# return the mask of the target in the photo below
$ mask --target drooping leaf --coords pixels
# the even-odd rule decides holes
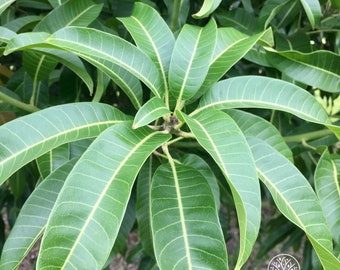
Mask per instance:
[[[285,111],[293,114],[305,120],[317,123],[326,124],[331,124],[326,111],[317,101],[314,97],[304,90],[293,84],[276,79],[266,77],[254,76],[243,76],[241,77],[236,77],[218,82],[202,98],[197,110],[191,114],[195,114],[210,107],[219,109],[242,108],[262,108]]]
[[[317,0],[300,0],[301,3],[307,15],[309,21],[313,29],[316,25],[319,22],[322,15],[321,7],[319,1]]]
[[[153,98],[152,98],[143,105],[138,111],[134,119],[133,128],[135,129],[144,126],[161,117],[167,114],[171,113],[166,107],[162,99],[158,98],[159,97],[155,97]]]
[[[34,82],[37,83],[42,80],[47,78],[50,74],[55,68],[57,64],[56,60],[46,55],[42,55],[41,53],[35,52],[30,52],[26,51],[23,55],[23,67],[24,65],[26,71],[31,77]]]
[[[150,194],[152,178],[158,164],[157,160],[151,156],[145,163],[141,169],[138,176],[137,181],[137,192],[136,215],[138,224],[138,228],[139,234],[144,251],[150,256],[154,256],[153,243],[151,228],[150,198]]]
[[[271,29],[265,31],[255,35],[249,36],[246,35],[233,28],[219,28],[218,31],[216,46],[214,51],[214,55],[210,63],[208,73],[202,86],[203,88],[208,89],[216,82],[234,65],[243,57],[247,54],[252,47],[266,35],[272,35]]]
[[[156,148],[169,139],[171,135],[153,131],[149,128],[131,129],[131,121],[112,126],[104,131],[90,146],[81,157],[66,180],[53,209],[41,245],[41,252],[36,266],[40,269],[52,266],[61,270],[75,265],[81,269],[101,269],[105,263],[113,245],[121,225],[136,175],[146,159]]]
[[[225,176],[231,189],[234,199],[236,207],[240,229],[240,250],[238,260],[235,268],[239,269],[249,257],[256,239],[260,225],[261,213],[261,203],[259,183],[257,178],[255,164],[247,142],[240,129],[231,117],[224,113],[216,110],[207,109],[202,112],[192,117],[181,114],[199,143],[213,158]]]
[[[289,160],[293,163],[293,156],[291,150],[285,142],[282,136],[279,132],[275,127],[275,126],[258,116],[239,110],[228,110],[227,112],[234,120],[238,125],[246,137],[255,137],[261,139],[274,148],[287,158]]]
[[[51,174],[35,189],[27,200],[22,208],[13,228],[11,229],[11,233],[6,241],[1,255],[0,266],[0,270],[13,269],[17,269],[21,262],[41,236],[44,230],[51,212],[60,190],[62,187],[67,176],[72,169],[77,160],[78,159],[73,159],[57,169]]]
[[[146,4],[136,2],[134,8],[132,15],[129,17],[119,19],[128,30],[139,48],[148,55],[155,64],[161,75],[165,87],[165,91],[168,91],[167,75],[168,74],[171,56],[175,42],[174,36],[167,24],[157,11]]]
[[[4,10],[14,2],[16,1],[14,0],[1,0],[0,3],[0,14],[2,14]]]
[[[319,258],[325,269],[339,269],[340,263],[332,253],[332,237],[324,213],[316,196],[309,183],[294,165],[283,157],[282,155],[261,140],[251,137],[248,141],[251,147],[252,152],[255,159],[257,170],[260,178],[270,192],[277,206],[283,215],[305,232],[312,244]]]
[[[19,118],[0,126],[0,184],[4,182],[10,175],[30,161],[40,156],[48,151],[68,142],[81,139],[94,137],[107,128],[112,125],[120,122],[125,121],[129,118],[115,108],[106,104],[88,103],[80,103],[76,104],[68,104],[53,107]]]
[[[223,235],[218,218],[218,214],[211,189],[207,181],[202,174],[192,167],[174,163],[172,165],[168,164],[162,165],[157,169],[153,178],[151,192],[151,215],[155,254],[160,269],[228,269],[226,248]]]
[[[80,1],[76,0],[70,0],[55,8],[50,12],[35,26],[34,31],[37,32],[44,32],[53,33],[58,30],[64,27],[69,26],[88,26],[91,22],[97,18],[100,13],[102,8],[102,4],[95,4],[90,0],[84,0]]]
[[[196,94],[203,82],[209,67],[207,64],[211,60],[216,41],[217,27],[215,21],[211,20],[204,28],[190,25],[185,25],[182,29],[176,41],[171,60],[169,74],[169,82],[171,94],[177,98],[177,106],[180,106],[181,102],[188,99]]]
[[[19,17],[15,19],[10,21],[3,25],[2,26],[8,29],[17,33],[18,32],[24,28],[31,27],[29,26],[33,25],[41,20],[43,18],[40,16],[33,15],[29,15],[27,16]]]
[[[217,7],[218,7],[222,0],[204,0],[203,4],[201,8],[197,13],[193,14],[193,17],[197,19],[200,19],[208,17],[210,14],[214,12]]]
[[[317,51],[310,53],[303,53],[296,51],[286,51],[280,52],[272,50],[267,50],[268,59],[273,66],[290,77],[296,80],[331,93],[340,93],[340,56],[329,51]]]
[[[334,240],[338,245],[340,242],[340,196],[339,171],[340,157],[337,155],[330,155],[327,149],[321,157],[318,163],[315,173],[315,189],[331,229]]]

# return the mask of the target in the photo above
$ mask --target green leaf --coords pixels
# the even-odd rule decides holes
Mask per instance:
[[[60,190],[62,187],[67,176],[72,169],[77,160],[78,159],[73,159],[57,169],[51,174],[35,189],[27,200],[22,208],[13,228],[12,229],[8,238],[5,243],[2,253],[0,263],[0,270],[13,269],[17,269],[21,262],[41,236],[44,230],[51,212]]]
[[[138,111],[135,117],[133,125],[133,129],[135,129],[144,126],[161,117],[167,114],[171,113],[166,107],[162,99],[158,98],[159,97],[156,97],[152,98],[143,105]]]
[[[66,180],[53,209],[41,245],[41,253],[38,260],[37,268],[41,269],[53,266],[56,270],[70,268],[76,265],[80,269],[101,269],[105,263],[113,245],[121,225],[136,175],[144,162],[153,151],[170,138],[170,135],[152,131],[148,128],[142,128],[135,130],[131,130],[131,121],[113,126],[102,132],[81,157]]]
[[[194,114],[211,107],[219,109],[242,108],[262,108],[285,111],[295,115],[305,120],[317,123],[326,124],[331,124],[326,111],[317,101],[314,97],[304,90],[293,84],[276,79],[257,76],[241,76],[221,81],[215,84],[212,89],[203,96],[200,102],[197,110],[191,114]]]
[[[161,97],[164,92],[164,87],[159,74],[155,66],[149,57],[130,43],[121,38],[95,29],[78,27],[67,27],[58,31],[50,36],[46,33],[30,33],[22,34],[17,36],[9,42],[5,51],[6,55],[16,50],[21,50],[31,48],[38,49],[42,47],[57,48],[75,53],[80,57],[86,60],[108,75],[120,86],[125,90],[128,96],[133,95],[132,101],[142,99],[134,91],[135,87],[130,87],[131,84],[135,85],[135,80],[131,83],[131,79],[128,75],[130,73],[145,83],[153,92],[156,96]],[[123,85],[128,85],[125,89]],[[100,44],[97,43],[100,39]]]
[[[139,48],[149,56],[156,66],[160,73],[165,87],[166,93],[168,90],[167,76],[168,74],[171,56],[175,42],[174,36],[167,24],[157,11],[146,4],[136,2],[131,16],[126,18],[118,18],[128,30]]]
[[[296,80],[331,93],[340,93],[340,56],[329,51],[317,51],[310,53],[303,53],[296,51],[288,51],[280,52],[267,49],[268,59],[273,66],[290,77]]]
[[[13,31],[5,27],[1,26],[0,27],[0,41],[5,43],[9,42],[10,39],[14,38],[17,34]]]
[[[55,148],[65,143],[86,138],[94,137],[110,126],[120,122],[125,121],[130,118],[126,116],[117,109],[111,106],[105,104],[89,103],[80,103],[76,104],[69,104],[57,106],[50,108],[19,118],[0,126],[0,184],[4,182],[8,177],[21,167],[50,150]]]
[[[16,1],[14,0],[0,0],[0,14],[2,14],[4,10],[14,2]]]
[[[40,53],[28,51],[25,51],[23,55],[23,67],[24,65],[26,71],[31,77],[35,83],[44,79],[46,79],[55,68],[57,64],[56,60],[46,55],[43,55]]]
[[[201,86],[208,71],[209,66],[207,64],[211,60],[216,41],[217,27],[215,21],[211,20],[204,28],[190,25],[185,25],[182,29],[176,41],[170,64],[169,77],[169,81],[171,93],[177,98],[177,107],[181,107],[180,105],[183,100],[186,100],[195,95]]]
[[[13,20],[9,21],[5,24],[2,26],[17,33],[18,32],[23,30],[24,29],[30,28],[42,19],[42,16],[30,15],[27,16],[19,17]]]
[[[339,155],[330,155],[328,151],[326,150],[321,157],[318,163],[315,173],[315,189],[319,199],[322,207],[326,216],[332,232],[333,237],[336,243],[340,244],[340,204],[340,200],[339,173],[339,169],[340,159]]]
[[[202,87],[208,89],[216,82],[233,66],[243,57],[249,52],[252,47],[264,37],[268,35],[272,35],[271,29],[269,29],[256,35],[248,36],[244,34],[233,28],[219,28],[218,31],[217,40],[213,58],[210,63],[208,73]]]
[[[204,176],[192,167],[174,163],[172,165],[168,164],[162,165],[157,169],[153,178],[151,192],[151,206],[152,230],[154,238],[154,246],[156,258],[160,269],[228,269],[226,248],[223,235],[218,218],[218,214],[211,189],[207,181]]]
[[[214,12],[217,7],[218,7],[222,0],[204,0],[203,4],[201,8],[197,13],[193,14],[193,17],[197,19],[200,19],[208,17],[208,16]]]
[[[55,8],[50,12],[38,23],[34,29],[35,32],[44,32],[53,33],[58,30],[64,27],[69,26],[87,26],[97,18],[100,13],[102,8],[102,4],[95,4],[90,0],[84,0],[80,1],[76,0],[70,0]]]
[[[316,196],[308,181],[304,177],[295,166],[274,149],[259,139],[251,138],[248,141],[251,147],[259,176],[270,192],[277,206],[283,215],[284,215],[293,223],[299,227],[305,232],[312,244],[319,258],[325,269],[336,269],[340,266],[339,262],[332,253],[332,237],[324,213]]]
[[[69,161],[69,144],[65,144],[56,148],[37,158],[37,160],[36,160],[39,172],[42,179],[44,179],[51,173],[66,162]]]
[[[144,252],[151,256],[154,256],[153,243],[151,228],[150,198],[150,194],[152,177],[155,171],[158,164],[155,158],[151,156],[144,164],[139,173],[137,181],[137,193],[136,214],[138,225],[138,231]]]
[[[259,116],[239,110],[228,110],[227,112],[233,119],[238,125],[246,137],[255,137],[261,139],[274,148],[287,158],[289,160],[293,163],[293,157],[292,152],[279,132],[274,125],[273,125]]]
[[[300,0],[301,4],[302,4],[307,15],[309,21],[313,29],[314,29],[317,23],[319,22],[322,15],[321,7],[319,1],[317,0]]]
[[[247,142],[240,129],[230,116],[220,111],[207,109],[191,118],[182,113],[183,118],[201,146],[210,154],[225,176],[231,189],[235,201],[240,229],[240,250],[238,260],[235,269],[240,269],[250,255],[259,231],[261,215],[261,203],[259,182],[257,178],[255,165]]]
[[[187,155],[183,155],[180,161],[183,165],[190,166],[194,168],[203,175],[208,182],[209,185],[213,193],[214,199],[215,199],[216,209],[220,209],[220,193],[219,188],[216,177],[208,163],[202,158],[200,156],[193,154],[185,154]]]

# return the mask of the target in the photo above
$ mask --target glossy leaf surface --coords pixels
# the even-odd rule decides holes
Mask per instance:
[[[337,269],[340,264],[332,253],[332,240],[331,233],[326,220],[324,213],[316,196],[308,181],[304,177],[293,165],[280,154],[268,145],[257,139],[253,138],[248,140],[254,156],[259,177],[269,190],[279,210],[292,222],[304,231],[313,245],[318,256],[325,269]]]
[[[237,125],[232,118],[224,113],[214,110],[208,109],[192,117],[182,114],[191,131],[195,136],[200,145],[211,155],[225,176],[231,189],[237,212],[240,229],[240,250],[236,268],[241,267],[249,257],[257,236],[260,224],[261,212],[260,214],[261,204],[259,182],[257,178],[255,164],[251,153],[245,138]]]
[[[222,0],[204,0],[203,4],[201,8],[197,13],[193,14],[193,17],[197,19],[204,18],[208,17],[211,13],[213,13],[216,8],[218,7]]]
[[[339,171],[340,157],[337,155],[332,155],[326,150],[321,157],[318,163],[315,173],[315,188],[322,207],[325,213],[332,232],[333,237],[336,243],[340,244],[340,196]]]
[[[152,227],[154,239],[154,247],[157,260],[160,269],[228,269],[225,244],[221,228],[219,223],[217,210],[210,187],[206,179],[198,171],[191,167],[180,164],[167,164],[159,167],[156,171],[152,181],[151,198],[151,207]]]
[[[14,2],[16,1],[14,0],[1,0],[0,3],[0,14],[2,14],[4,10]]]
[[[134,7],[133,14],[129,17],[119,19],[124,25],[132,36],[138,47],[149,56],[155,64],[161,75],[166,91],[168,91],[168,87],[167,76],[168,74],[171,56],[175,42],[175,38],[169,27],[156,10],[153,9],[148,5],[136,2]]]
[[[308,18],[312,28],[315,28],[316,24],[319,22],[322,15],[322,13],[319,1],[317,0],[300,0],[300,1],[303,6]]]
[[[73,159],[55,171],[50,175],[35,189],[27,200],[22,208],[14,226],[5,244],[1,257],[0,269],[4,270],[9,269],[17,269],[20,263],[28,253],[33,246],[43,234],[49,217],[60,190],[62,187],[66,178],[78,159]]]
[[[221,109],[238,108],[262,108],[286,111],[308,121],[325,124],[331,124],[328,115],[324,108],[318,103],[314,97],[304,90],[290,83],[275,79],[257,76],[242,76],[221,81],[214,85],[211,90],[204,95],[200,102],[199,107],[194,113],[196,113],[210,107]]]
[[[169,74],[169,82],[172,95],[176,97],[178,103],[191,97],[194,96],[201,86],[208,71],[208,67],[207,63],[209,63],[212,57],[216,41],[217,28],[214,20],[211,20],[204,28],[190,25],[185,25],[182,29],[176,41],[171,60]]]
[[[296,51],[286,51],[282,52],[274,51],[268,51],[268,60],[278,69],[292,78],[303,83],[317,87],[325,91],[333,93],[340,93],[340,56],[328,51],[318,51],[311,53],[303,53]]]
[[[122,222],[135,178],[143,163],[152,152],[163,143],[169,139],[169,135],[153,131],[148,128],[141,128],[137,130],[131,130],[131,121],[113,126],[102,132],[81,157],[66,180],[52,212],[42,241],[40,254],[37,267],[41,269],[64,269],[73,267],[89,269],[101,269],[105,263],[115,240]]]
[[[128,119],[128,117],[113,107],[108,105],[91,103],[80,103],[78,104],[70,104],[57,106],[29,115],[20,118],[1,126],[0,127],[0,183],[3,183],[8,177],[22,166],[54,148],[65,143],[86,138],[94,137],[110,126]]]
[[[144,104],[137,113],[134,120],[133,127],[134,129],[148,124],[157,119],[167,114],[171,113],[166,107],[162,99],[155,97],[154,97]]]

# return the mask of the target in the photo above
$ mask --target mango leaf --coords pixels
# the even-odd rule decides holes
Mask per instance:
[[[309,183],[294,165],[283,157],[282,155],[261,140],[254,138],[249,138],[248,141],[255,159],[257,170],[260,178],[270,192],[277,206],[283,215],[287,217],[290,221],[299,227],[304,231],[311,242],[319,258],[325,269],[339,269],[340,263],[332,253],[332,237],[323,211],[320,205],[319,201]]]
[[[0,14],[2,14],[4,10],[14,2],[16,1],[14,0],[0,0]]]
[[[8,177],[21,167],[50,150],[55,148],[65,143],[86,138],[94,137],[110,126],[120,122],[125,121],[130,118],[126,116],[117,109],[111,106],[105,104],[89,103],[79,103],[77,104],[69,104],[52,107],[17,119],[0,126],[0,184],[4,182]]]
[[[132,15],[130,17],[122,18],[118,18],[128,30],[139,48],[149,56],[156,66],[160,73],[167,93],[168,89],[167,76],[168,74],[171,56],[175,42],[174,36],[169,27],[157,11],[146,4],[136,2],[134,8]]]
[[[213,193],[214,199],[215,199],[216,209],[219,210],[220,208],[220,193],[219,188],[216,177],[208,163],[202,158],[200,156],[193,154],[185,154],[187,155],[183,155],[180,161],[183,165],[190,166],[194,168],[203,175],[208,182],[209,185]]]
[[[182,29],[176,41],[171,60],[169,74],[169,82],[171,94],[177,98],[177,108],[182,106],[180,106],[183,101],[195,95],[201,86],[208,71],[209,66],[207,64],[211,60],[216,41],[217,27],[215,21],[211,20],[204,28],[190,25],[185,25]]]
[[[296,80],[331,93],[340,93],[340,56],[329,51],[318,51],[310,53],[301,53],[297,51],[287,51],[279,52],[271,49],[267,49],[268,59],[273,66],[290,77]]]
[[[144,164],[139,173],[137,180],[137,195],[136,212],[136,216],[138,224],[138,228],[139,236],[144,250],[149,256],[154,256],[153,243],[151,228],[150,198],[150,193],[151,187],[152,177],[158,164],[157,160],[151,156]]]
[[[1,26],[0,27],[0,41],[6,43],[11,39],[15,37],[17,34],[13,31],[5,27]]]
[[[264,37],[268,35],[272,36],[272,31],[269,29],[256,35],[248,36],[244,34],[233,28],[219,28],[218,31],[217,40],[213,58],[210,63],[208,73],[204,82],[202,88],[208,89],[216,82],[234,65],[243,57],[249,52],[252,47]]]
[[[49,151],[36,159],[37,166],[40,174],[40,178],[44,179],[51,173],[61,166],[66,162],[69,161],[69,144],[65,144],[60,146]]]
[[[152,180],[151,195],[151,210],[152,230],[154,238],[154,246],[156,258],[160,269],[228,269],[226,248],[212,191],[205,177],[192,167],[172,162],[172,164],[161,165],[156,171]]]
[[[100,13],[102,8],[102,4],[95,4],[90,0],[84,0],[80,1],[76,0],[70,0],[55,8],[50,12],[35,26],[34,31],[37,32],[44,32],[53,33],[58,30],[64,27],[69,26],[87,26],[97,18]]]
[[[340,195],[339,180],[338,178],[340,173],[339,172],[340,157],[337,155],[330,155],[327,149],[321,157],[316,168],[314,181],[315,185],[315,189],[331,229],[334,240],[338,245],[340,242]]]
[[[289,160],[293,163],[293,157],[292,152],[288,146],[280,133],[275,126],[270,123],[262,118],[253,114],[239,110],[228,110],[227,112],[233,119],[238,125],[246,137],[254,137],[258,138],[262,140],[274,148],[283,155]]]
[[[211,107],[219,109],[242,108],[262,108],[285,111],[295,115],[305,120],[322,124],[331,124],[326,111],[317,101],[314,97],[304,90],[293,84],[276,79],[257,76],[243,76],[241,77],[236,77],[218,82],[202,97],[197,110],[192,113],[192,115]]]
[[[197,13],[193,14],[193,17],[197,19],[200,19],[208,17],[210,14],[214,12],[217,7],[218,7],[222,0],[204,0],[203,4],[201,8]]]
[[[135,129],[144,126],[161,117],[167,114],[171,113],[166,107],[162,99],[158,98],[159,97],[156,97],[152,98],[143,105],[138,111],[135,117],[132,128]]]
[[[309,21],[313,29],[314,29],[317,23],[319,22],[322,15],[321,7],[319,1],[317,0],[300,0],[301,4],[302,4],[305,11],[307,15]]]
[[[101,269],[105,263],[117,236],[127,205],[135,178],[143,163],[153,151],[170,138],[171,135],[153,131],[149,128],[131,129],[131,122],[125,122],[109,128],[100,134],[81,157],[67,178],[53,209],[41,244],[41,251],[36,268],[41,269],[52,265],[56,268],[63,269],[76,265],[81,269]]]
[[[238,260],[235,269],[240,269],[251,253],[254,244],[258,234],[261,216],[261,200],[259,182],[257,178],[255,164],[247,142],[242,132],[232,118],[226,114],[217,110],[207,109],[202,112],[192,117],[190,117],[181,112],[181,114],[187,124],[201,146],[210,154],[225,176],[232,192],[236,207],[240,230],[240,248]]]
[[[60,167],[42,181],[26,201],[19,214],[14,226],[11,231],[9,236],[5,243],[2,253],[0,263],[0,270],[11,269],[17,269],[21,262],[41,236],[43,233],[54,204],[67,176],[72,169],[77,160],[78,159],[73,159]]]
[[[264,27],[264,29],[266,29],[274,17],[285,7],[294,5],[293,1],[292,1],[270,0],[268,1],[266,1],[266,3],[261,10],[259,18]]]
[[[31,52],[25,51],[23,55],[23,65],[26,71],[31,77],[33,80],[34,84],[37,84],[39,80],[40,81],[47,78],[50,74],[55,68],[58,62],[54,59],[46,55],[42,55],[41,53],[35,52]]]
[[[32,27],[29,25],[33,25],[40,21],[42,18],[42,16],[30,15],[26,15],[28,16],[19,17],[4,24],[2,26],[17,33],[17,32],[21,31],[24,27],[26,29]]]

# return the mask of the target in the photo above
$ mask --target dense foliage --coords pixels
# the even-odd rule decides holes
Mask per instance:
[[[1,19],[0,38],[2,43],[0,74],[0,203],[2,208],[1,235],[2,250],[0,269],[16,269],[35,244],[41,240],[37,269],[102,269],[107,267],[115,256],[126,251],[126,240],[131,231],[138,231],[140,242],[131,252],[131,260],[137,260],[141,269],[241,269],[252,256],[254,270],[256,258],[269,261],[267,253],[279,244],[280,252],[292,247],[302,253],[301,269],[338,269],[340,265],[340,197],[339,178],[340,162],[339,147],[340,129],[337,122],[340,109],[339,2],[310,0],[226,1],[217,0],[189,1],[67,0],[0,0]],[[230,229],[236,219],[239,232],[237,239],[231,237]],[[228,242],[237,240],[237,244],[227,250]]]

